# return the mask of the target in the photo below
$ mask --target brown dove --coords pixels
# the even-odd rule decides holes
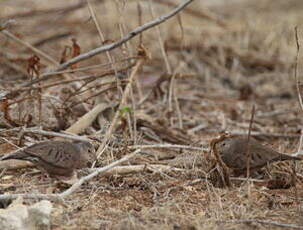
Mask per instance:
[[[220,156],[225,165],[230,168],[235,170],[238,174],[244,173],[247,169],[247,137],[240,137],[230,136],[219,140],[214,144],[214,148]],[[294,160],[302,160],[301,158],[292,156],[285,154],[280,153],[267,146],[261,144],[253,138],[250,138],[249,143],[249,147],[251,156],[250,165],[250,170],[254,170],[259,169],[269,163],[277,161]]]
[[[50,176],[67,178],[74,176],[74,170],[86,167],[96,159],[95,151],[93,145],[89,143],[76,141],[72,142],[64,141],[45,141],[30,146],[13,153],[8,154],[0,158],[0,160],[6,160],[13,159],[29,161],[36,165],[39,168],[47,172]]]

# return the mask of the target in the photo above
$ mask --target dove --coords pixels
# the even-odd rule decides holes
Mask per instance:
[[[244,173],[247,169],[247,137],[228,136],[224,138],[219,139],[214,145],[215,151],[220,155],[221,159],[225,164],[228,167],[235,170],[238,174]],[[301,158],[285,154],[280,153],[269,147],[261,144],[256,140],[251,137],[249,141],[249,150],[251,155],[250,166],[250,170],[253,171],[259,169],[263,167],[269,163],[277,161],[294,160],[302,160]]]
[[[1,161],[12,159],[30,161],[40,169],[47,172],[51,176],[59,178],[61,177],[66,178],[73,177],[75,169],[80,169],[86,167],[95,160],[96,160],[96,156],[94,148],[92,144],[85,142],[76,141],[72,142],[64,141],[45,141],[30,146],[12,153],[7,154],[0,158]]]

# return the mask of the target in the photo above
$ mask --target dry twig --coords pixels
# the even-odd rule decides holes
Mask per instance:
[[[300,44],[299,42],[297,26],[295,28],[295,36],[297,52],[296,51],[295,67],[294,76],[295,74],[296,87],[299,103],[301,109],[303,112],[303,103],[302,96],[300,90],[300,83],[298,79],[298,60],[300,48]],[[303,142],[303,129],[301,129],[301,133],[300,140],[297,153],[298,152],[300,153],[302,148]]]
[[[250,145],[249,145],[251,134],[252,127],[254,118],[255,110],[255,105],[253,105],[251,114],[251,118],[250,120],[248,133],[247,138],[247,145],[246,154],[247,162],[246,160],[247,172],[247,178],[249,178],[250,174],[250,168],[251,154]]]
[[[146,164],[142,165],[138,165],[122,166],[118,166],[104,173],[104,176],[119,175],[123,175],[132,173],[136,173],[146,171],[156,172],[161,171],[161,172],[166,171],[170,171],[168,172],[175,171],[184,171],[184,169],[173,167],[174,166],[155,164],[150,164],[144,165]],[[100,168],[91,168],[87,170],[90,172],[94,172]]]
[[[209,151],[209,148],[203,147],[197,147],[185,145],[181,145],[167,144],[157,144],[153,145],[137,145],[129,146],[130,149],[136,149],[140,148],[140,149],[157,148],[176,148],[185,149],[201,151]]]

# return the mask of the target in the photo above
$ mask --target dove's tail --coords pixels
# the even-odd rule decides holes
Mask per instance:
[[[285,154],[281,155],[281,160],[303,160],[303,158],[297,156],[287,155],[289,154]]]
[[[8,160],[12,159],[23,160],[29,160],[27,159],[28,155],[22,151],[18,151],[16,152],[10,153],[5,155],[1,157],[0,156],[0,161]]]

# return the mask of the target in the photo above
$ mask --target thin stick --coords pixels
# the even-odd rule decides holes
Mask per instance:
[[[174,88],[175,77],[175,73],[171,78],[169,82],[169,86],[168,99],[168,111],[172,112],[173,110],[173,100],[172,100],[174,92],[173,88]],[[170,125],[174,126],[173,124]]]
[[[138,0],[137,4],[138,18],[138,25],[142,25],[142,8],[140,3]],[[143,96],[143,92],[142,89],[141,84],[137,78],[135,82],[136,86],[137,90],[138,90],[138,93],[140,100],[138,101],[142,100]],[[139,47],[143,47],[143,33],[140,33],[139,38]]]
[[[298,29],[296,25],[295,30],[295,37],[297,50],[296,54],[295,65],[295,73],[294,71],[295,76],[296,86],[299,103],[301,109],[303,112],[303,107],[302,96],[300,91],[300,87],[298,77],[298,60],[300,48],[299,40],[298,35]],[[292,178],[294,185],[295,196],[298,209],[300,208],[298,198],[297,183],[297,179],[296,168],[297,164],[294,160],[292,167]],[[300,140],[297,152],[300,154],[301,150],[302,150],[303,138],[303,129],[301,129],[301,133]]]
[[[296,51],[295,66],[295,70],[294,72],[296,84],[297,93],[300,107],[303,112],[303,105],[302,96],[300,91],[300,87],[298,77],[298,60],[300,48],[299,40],[298,35],[298,29],[296,25],[295,30],[295,37],[297,52]],[[300,140],[297,153],[298,152],[300,152],[302,148],[303,142],[303,129],[301,129],[301,133]]]
[[[251,153],[251,149],[249,144],[250,140],[252,127],[254,119],[255,109],[255,105],[252,106],[251,118],[250,120],[248,133],[247,140],[246,156],[247,162],[246,160],[247,170],[247,178],[249,178],[250,174],[250,169]]]
[[[166,144],[157,144],[153,145],[133,145],[128,147],[131,149],[138,149],[138,148],[142,149],[157,148],[174,148],[187,149],[192,150],[205,151],[209,151],[209,148],[205,147],[198,147],[183,145]]]
[[[136,144],[137,144],[137,137],[138,139],[137,132],[137,118],[134,114],[136,113],[137,107],[135,102],[134,91],[132,86],[130,92],[130,93],[132,104],[133,111],[132,115],[133,113],[132,119],[133,117],[133,143]],[[134,82],[138,85],[140,84],[137,84],[138,82],[138,79],[136,79],[137,81]],[[138,95],[139,93],[139,87],[138,89]]]
[[[87,138],[81,136],[75,135],[73,135],[61,133],[51,131],[37,130],[39,129],[33,130],[35,129],[31,130],[30,129],[28,130],[23,131],[25,132],[29,132],[43,135],[59,137],[66,138],[74,140],[82,141],[86,142],[90,142],[91,140]]]
[[[101,43],[103,44],[105,40],[105,38],[99,23],[97,19],[96,15],[92,7],[90,0],[86,0],[87,2],[88,7],[91,15],[98,31],[98,32],[100,39]],[[106,53],[108,60],[112,66],[113,64],[114,70],[116,69],[109,51],[106,51]]]
[[[250,173],[250,165],[252,156],[250,142],[252,126],[253,125],[255,110],[255,104],[253,104],[251,113],[251,117],[249,125],[248,135],[247,136],[246,153],[246,158],[247,176],[246,175],[247,181],[246,180],[247,189],[247,196],[250,202],[251,194],[251,181],[249,181]]]
[[[302,112],[303,110],[303,103],[302,96],[300,92],[299,82],[298,78],[297,74],[298,76],[298,59],[299,55],[300,47],[298,36],[297,25],[295,28],[295,35],[297,50],[295,62],[295,73],[296,87],[298,95],[299,102]]]
[[[103,174],[104,176],[117,175],[122,175],[134,173],[138,173],[144,171],[153,171],[151,172],[160,171],[181,171],[181,172],[186,170],[184,169],[183,169],[167,165],[153,164],[142,164],[138,165],[133,165],[121,166],[117,166],[109,170],[105,173]],[[86,169],[90,172],[94,172],[100,168],[88,168],[90,169]]]
[[[166,66],[167,73],[170,74],[172,73],[172,69],[170,64],[169,61],[168,56],[165,50],[164,44],[162,36],[160,29],[160,26],[156,26],[156,28],[158,36],[158,40],[161,52]],[[155,14],[153,6],[151,0],[148,1],[151,14],[153,18],[155,18]]]
[[[168,105],[169,103],[169,110],[173,111],[173,104],[172,100],[174,100],[174,102],[178,118],[179,128],[182,129],[183,129],[182,113],[180,107],[178,99],[177,91],[177,87],[175,87],[176,83],[176,78],[179,71],[185,65],[181,64],[175,69],[170,81],[169,94]]]
[[[298,211],[300,211],[300,203],[298,197],[297,181],[297,177],[296,168],[297,165],[295,159],[292,163],[292,166],[291,179],[294,189],[296,203],[297,205]]]

